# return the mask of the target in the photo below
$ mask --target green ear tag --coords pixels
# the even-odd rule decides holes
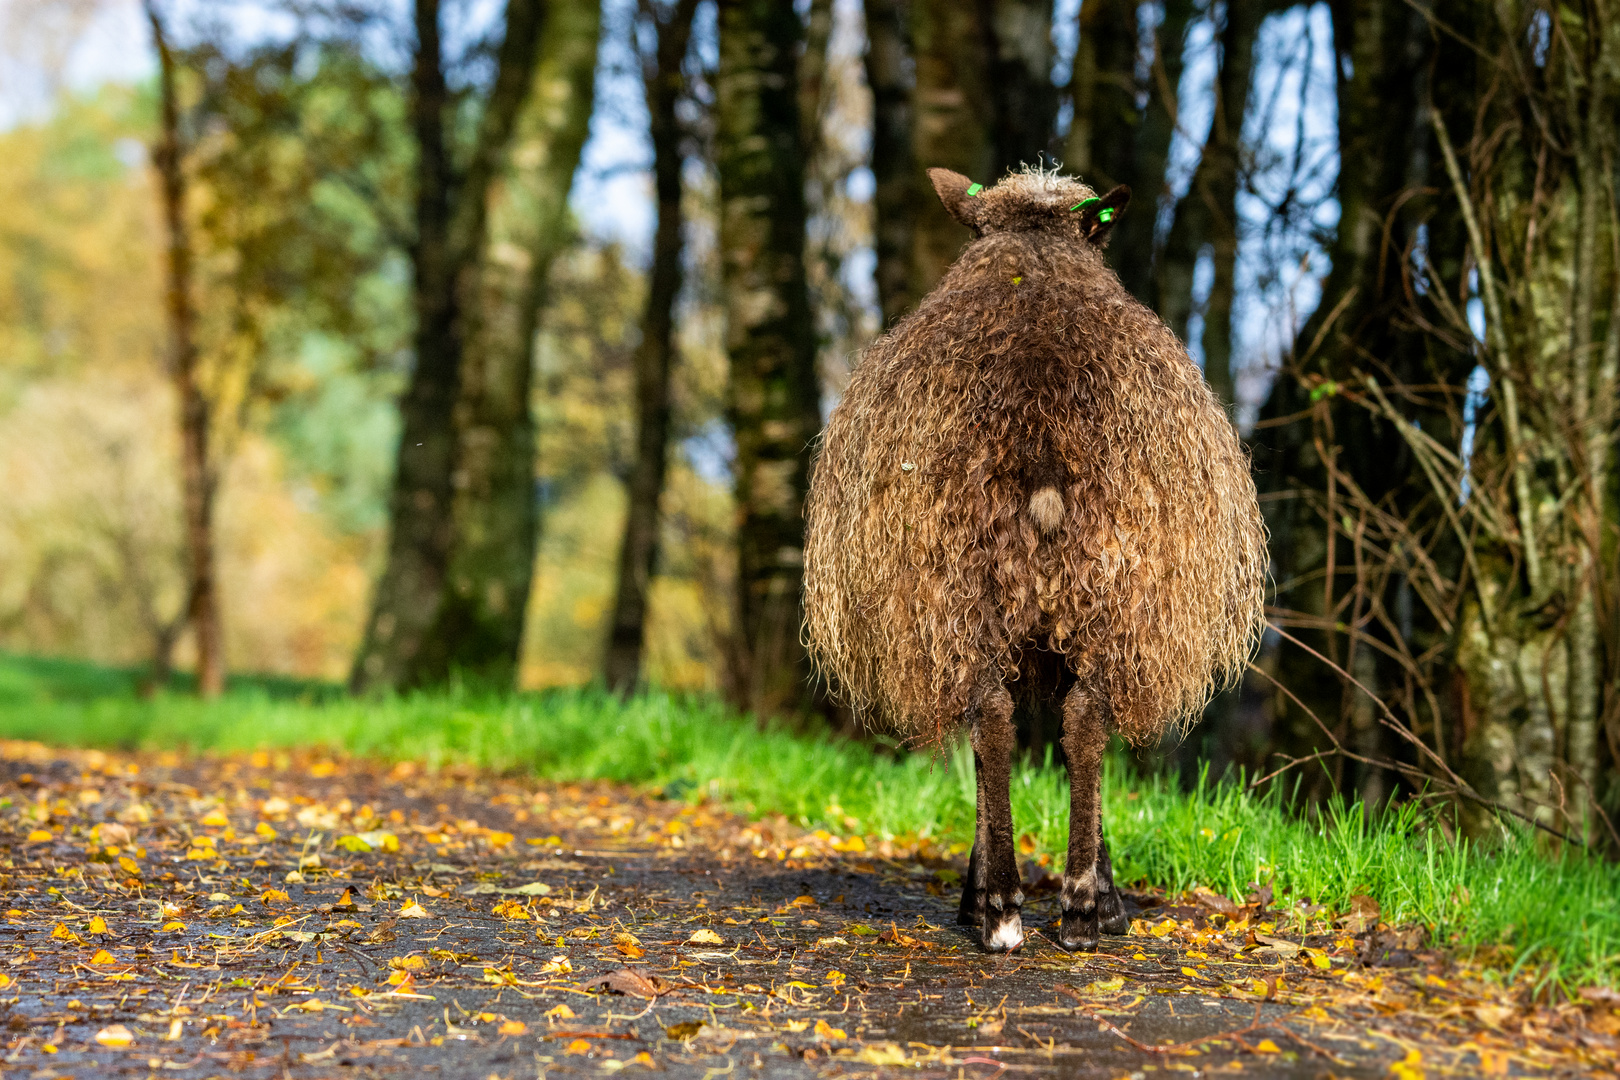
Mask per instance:
[[[967,189],[966,193],[968,197],[976,197],[979,192],[983,190],[983,185],[976,183],[972,183]]]
[[[1071,212],[1081,211],[1092,204],[1101,202],[1101,198],[1094,196],[1074,205],[1070,208]]]
[[[1113,219],[1115,212],[1113,208],[1105,208],[1098,213],[1098,221],[1103,224],[1107,224]]]

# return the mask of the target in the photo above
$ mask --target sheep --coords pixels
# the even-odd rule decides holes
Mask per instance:
[[[1152,312],[1128,294],[1101,255],[1111,227],[1130,199],[1123,186],[1101,195],[1077,180],[1028,168],[984,189],[958,173],[932,168],[928,174],[947,211],[976,234],[936,288],[865,352],[822,434],[807,504],[804,590],[806,645],[829,682],[860,714],[916,745],[942,746],[966,725],[977,769],[977,824],[957,921],[975,927],[986,952],[1016,951],[1024,942],[1009,793],[1016,707],[1059,710],[1071,791],[1070,832],[1056,942],[1066,950],[1095,950],[1100,933],[1123,934],[1128,926],[1098,814],[1102,757],[1112,729],[1138,747],[1193,723],[1214,692],[1236,682],[1262,631],[1267,539],[1244,449],[1225,411],[1180,342]]]

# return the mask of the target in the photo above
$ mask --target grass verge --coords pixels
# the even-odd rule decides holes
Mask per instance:
[[[911,842],[926,839],[960,852],[971,839],[974,801],[971,755],[958,753],[947,761],[758,727],[714,701],[649,694],[626,703],[589,690],[490,698],[444,693],[362,702],[294,684],[249,684],[212,703],[175,695],[139,700],[115,672],[67,662],[0,657],[0,736],[63,745],[214,751],[321,745],[355,756],[471,765],[565,780],[607,780],[715,796],[749,813],[784,815],[809,828]],[[1530,835],[1508,828],[1490,845],[1446,841],[1415,803],[1370,817],[1354,804],[1337,804],[1309,821],[1286,812],[1278,793],[1254,797],[1235,784],[1206,783],[1187,794],[1162,778],[1137,776],[1115,755],[1104,780],[1104,813],[1118,878],[1179,891],[1202,885],[1240,900],[1252,882],[1272,885],[1277,897],[1347,911],[1351,895],[1366,893],[1380,901],[1386,922],[1427,925],[1433,940],[1461,950],[1487,948],[1566,986],[1615,983],[1620,975],[1620,868],[1580,853],[1549,854]],[[1013,777],[1013,813],[1024,844],[1060,858],[1067,841],[1067,782],[1062,769],[1050,762],[1021,764]]]

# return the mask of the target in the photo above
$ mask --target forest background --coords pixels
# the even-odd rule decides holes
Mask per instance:
[[[1009,169],[1041,164],[1135,192],[1108,253],[1126,286],[1182,336],[1249,442],[1273,542],[1272,630],[1249,677],[1161,762],[1189,776],[1205,764],[1299,779],[1303,798],[1435,793],[1474,831],[1493,813],[1530,819],[1548,833],[1620,848],[1620,637],[1614,444],[1620,284],[1615,147],[1620,25],[1608,3],[1196,0],[557,0],[237,3],[14,0],[6,5],[0,225],[0,645],[143,667],[154,686],[176,665],[216,693],[229,669],[346,683],[361,693],[469,683],[529,689],[602,682],[717,694],[760,714],[839,716],[797,646],[800,509],[816,432],[867,341],[913,306],[969,237],[940,210],[921,170],[941,164],[988,184]]]

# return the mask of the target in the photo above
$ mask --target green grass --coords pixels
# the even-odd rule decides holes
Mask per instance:
[[[947,761],[773,729],[764,731],[712,700],[650,694],[624,704],[592,690],[498,697],[449,693],[357,702],[316,683],[247,682],[213,704],[176,694],[138,700],[133,676],[83,664],[0,656],[0,736],[66,745],[222,751],[320,745],[358,756],[422,761],[432,767],[456,762],[555,779],[616,781],[719,799],[753,814],[783,814],[803,825],[840,833],[964,845],[971,839],[974,806],[971,755],[956,753]],[[1310,901],[1342,912],[1357,892],[1373,895],[1390,923],[1423,923],[1435,939],[1455,947],[1508,946],[1520,965],[1562,985],[1614,984],[1620,974],[1620,868],[1579,853],[1548,854],[1525,832],[1507,828],[1487,845],[1447,842],[1415,803],[1369,817],[1358,805],[1336,805],[1307,821],[1287,812],[1279,792],[1254,797],[1232,783],[1205,783],[1187,794],[1164,778],[1135,776],[1122,755],[1113,756],[1105,778],[1104,813],[1118,879],[1177,891],[1203,885],[1240,900],[1252,882],[1271,884],[1280,902]],[[1063,770],[1048,761],[1018,767],[1011,796],[1018,830],[1034,835],[1039,849],[1061,855],[1067,840],[1067,785]]]

